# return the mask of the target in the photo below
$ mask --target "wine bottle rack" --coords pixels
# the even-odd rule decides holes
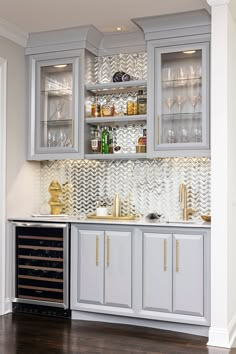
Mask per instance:
[[[16,271],[16,302],[30,303],[44,305],[42,304],[67,308],[68,306],[68,280],[69,276],[68,271],[68,228],[66,224],[48,224],[42,227],[32,224],[26,226],[18,225],[15,226],[15,238],[16,260],[15,273]]]

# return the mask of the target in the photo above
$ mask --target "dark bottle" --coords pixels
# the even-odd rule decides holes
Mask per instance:
[[[138,92],[137,99],[137,113],[140,114],[146,114],[147,110],[147,99],[143,92],[143,90],[139,90]]]
[[[108,154],[109,152],[109,129],[108,131],[107,127],[104,127],[102,131],[101,142],[101,150],[102,154]]]

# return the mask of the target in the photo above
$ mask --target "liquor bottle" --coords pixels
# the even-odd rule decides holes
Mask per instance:
[[[105,103],[102,106],[102,115],[103,117],[112,116],[114,115],[114,104],[109,100],[111,99],[107,99]]]
[[[108,131],[107,127],[104,127],[102,131],[101,142],[101,150],[102,154],[108,154],[109,152],[109,129]]]
[[[147,98],[144,96],[143,91],[144,90],[140,90],[138,91],[137,100],[137,113],[140,114],[146,114],[147,110]]]
[[[101,148],[101,140],[99,140],[99,134],[98,130],[92,130],[91,133],[91,148],[93,153],[99,153]]]
[[[101,105],[98,100],[98,98],[96,95],[95,100],[91,105],[91,116],[94,117],[101,117]]]
[[[109,130],[109,153],[111,154],[113,153],[114,141],[113,131],[111,127]]]

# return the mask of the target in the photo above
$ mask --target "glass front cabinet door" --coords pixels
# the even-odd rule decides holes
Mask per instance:
[[[67,52],[44,54],[30,57],[30,65],[31,75],[30,79],[31,91],[30,114],[31,118],[30,143],[30,158],[41,160],[53,159],[80,158],[83,153],[83,126],[83,109],[81,111],[83,90],[81,90],[83,78],[80,71],[81,66],[82,56],[80,52],[75,52]]]
[[[154,156],[197,156],[209,154],[209,43],[196,44],[189,45],[155,48],[153,52],[154,56],[154,77],[153,86],[154,90],[153,121],[154,129],[150,129],[151,139],[152,145],[151,149]]]

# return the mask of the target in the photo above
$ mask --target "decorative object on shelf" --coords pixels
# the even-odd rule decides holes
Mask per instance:
[[[53,180],[50,184],[48,190],[51,195],[51,197],[48,203],[50,205],[51,209],[51,214],[56,215],[61,214],[62,210],[63,204],[60,200],[60,198],[59,198],[62,193],[62,188],[59,182],[55,180]]]
[[[114,103],[108,98],[107,98],[105,103],[102,105],[102,109],[101,112],[102,112],[101,116],[104,117],[114,116]]]
[[[113,76],[113,82],[121,82],[130,81],[131,79],[130,75],[122,71],[120,71],[116,72]]]
[[[119,195],[120,194],[116,194],[114,198],[112,211],[112,215],[115,217],[120,217],[121,215],[121,199]]]

